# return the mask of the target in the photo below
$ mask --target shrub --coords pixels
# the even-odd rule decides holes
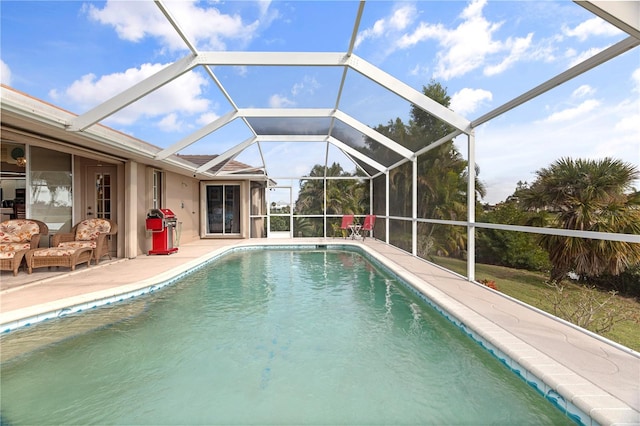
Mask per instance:
[[[640,298],[640,264],[638,264],[617,275],[604,274],[604,275],[596,277],[591,277],[584,280],[587,283],[595,286],[601,289],[608,290],[613,290],[623,296],[630,297]]]
[[[616,290],[605,293],[600,292],[595,287],[581,286],[580,291],[567,291],[567,287],[556,282],[546,284],[555,291],[550,295],[554,315],[599,334],[608,333],[618,322],[630,320],[637,323],[640,321],[636,312],[621,307],[615,303]]]
[[[476,247],[476,258],[478,262],[534,271],[548,271],[551,265],[547,253],[539,246],[536,235],[522,232],[508,231],[492,229],[479,229],[477,234]],[[506,203],[496,206],[495,210],[483,213],[479,218],[481,222],[520,225],[525,225],[532,213],[523,211],[513,203]]]

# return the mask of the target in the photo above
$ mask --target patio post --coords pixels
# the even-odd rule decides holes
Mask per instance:
[[[475,136],[473,130],[468,135],[468,177],[467,200],[467,276],[469,281],[475,281],[475,181],[476,177],[475,168]]]
[[[417,156],[412,157],[412,225],[412,255],[417,257],[417,217],[418,213],[417,202],[418,198],[417,189],[418,165],[417,160]]]

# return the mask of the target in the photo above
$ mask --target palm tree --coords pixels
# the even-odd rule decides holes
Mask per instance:
[[[369,201],[368,184],[352,179],[336,179],[327,181],[326,200],[326,213],[330,215],[349,214],[360,215],[368,211]],[[323,179],[307,179],[301,185],[296,205],[299,214],[318,214],[323,212],[325,198],[324,183]],[[351,173],[344,171],[339,163],[334,163],[326,168],[320,165],[315,165],[309,174],[310,177],[324,177],[326,172],[326,177],[353,177]],[[314,235],[322,235],[321,229],[313,229]]]
[[[425,153],[418,158],[418,216],[425,218],[451,220],[465,220],[467,215],[467,199],[468,163],[451,140]],[[459,257],[466,251],[466,228],[460,227],[427,224],[422,227],[426,233],[423,237],[431,241],[428,245],[433,251],[438,251],[443,254]],[[410,125],[411,133],[416,135],[415,139],[422,141],[422,146],[427,145],[454,131],[451,126],[413,105],[411,113],[412,119]],[[439,83],[432,81],[427,87],[423,87],[424,94],[444,106],[449,107],[451,99],[444,87]],[[474,164],[476,175],[475,182],[476,198],[482,198],[487,193],[484,184],[478,179],[479,168]]]
[[[538,171],[536,181],[527,189],[522,191],[521,199],[525,207],[551,211],[547,225],[557,228],[614,233],[640,234],[640,197],[635,193],[631,193],[633,183],[640,175],[636,167],[631,164],[609,158],[598,160],[592,160],[561,158],[547,168],[543,168]],[[626,269],[640,262],[640,244],[616,241],[598,240],[550,235],[543,235],[540,239],[541,246],[548,252],[552,264],[551,281],[560,281],[571,271],[584,277],[595,277],[604,274],[618,275]]]
[[[468,164],[451,140],[419,156],[417,178],[418,206],[418,216],[423,218],[453,220],[465,220],[467,212],[467,196]],[[398,118],[384,126],[377,126],[376,130],[415,152],[452,132],[453,128],[448,124],[417,107],[412,105],[410,124],[405,124]],[[429,247],[429,252],[439,252],[446,255],[461,256],[466,249],[466,230],[462,227],[422,224],[419,228],[420,247]],[[390,191],[388,195],[391,208],[391,214],[410,218],[412,210],[412,166],[408,163],[392,170],[390,174]],[[446,107],[450,104],[451,99],[447,94],[446,89],[439,83],[433,81],[422,90],[425,95]],[[373,157],[378,158],[388,155],[389,150],[368,140],[367,145]],[[477,177],[479,170],[476,165],[476,197],[480,198],[485,195],[485,187]],[[424,250],[425,255],[430,254]]]

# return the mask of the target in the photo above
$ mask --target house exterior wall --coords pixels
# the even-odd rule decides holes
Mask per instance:
[[[179,243],[187,243],[199,239],[200,210],[199,181],[195,179],[169,172],[165,173],[166,183],[166,192],[165,197],[166,203],[166,207],[173,211],[177,218],[179,228]]]
[[[135,209],[135,230],[137,236],[136,241],[136,251],[135,256],[139,255],[146,254],[151,247],[151,234],[146,229],[146,214],[151,207],[150,202],[152,189],[150,185],[148,176],[149,172],[148,168],[143,165],[138,165],[132,173],[135,173],[137,182],[135,190],[136,196],[132,198],[130,207]]]
[[[131,208],[135,208],[136,255],[146,255],[152,248],[152,232],[146,230],[146,221],[148,212],[153,208],[153,177],[154,171],[161,171],[163,176],[162,195],[163,202],[157,207],[170,209],[177,216],[178,226],[176,230],[179,234],[174,237],[174,246],[199,239],[198,229],[199,225],[199,204],[198,181],[199,180],[144,165],[139,165],[135,173],[137,182],[136,196],[132,198]]]

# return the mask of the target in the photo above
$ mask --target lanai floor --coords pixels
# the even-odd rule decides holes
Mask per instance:
[[[140,256],[136,258],[101,261],[99,265],[81,266],[75,271],[39,269],[29,276],[23,269],[16,278],[9,272],[2,271],[0,290],[0,323],[4,332],[15,321],[89,302],[115,296],[163,282],[231,248],[252,245],[297,244],[353,244],[358,245],[417,288],[430,299],[465,325],[500,357],[509,359],[508,364],[515,370],[523,371],[527,380],[544,382],[540,390],[553,398],[554,391],[563,396],[557,403],[577,406],[599,424],[640,424],[640,353],[607,342],[480,285],[473,284],[458,276],[376,240],[357,241],[337,239],[278,239],[274,240],[201,240],[181,245],[178,252],[169,256]]]

